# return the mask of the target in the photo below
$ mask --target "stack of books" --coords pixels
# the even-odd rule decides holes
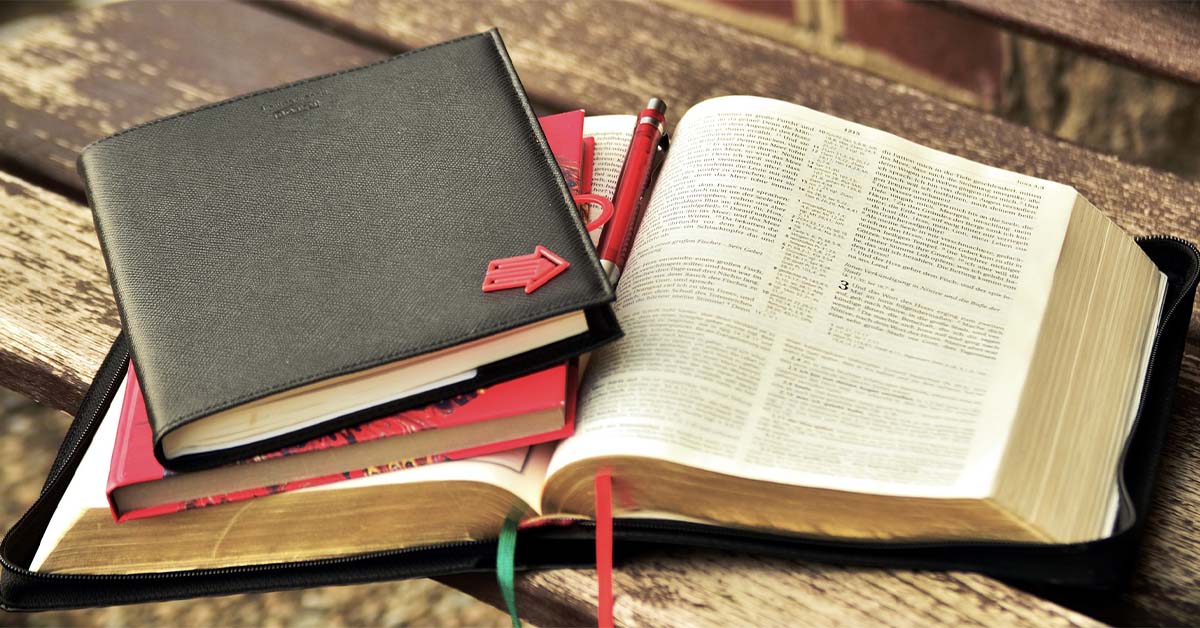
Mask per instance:
[[[473,388],[430,403],[352,425],[294,444],[224,464],[190,466],[178,471],[178,457],[166,457],[179,449],[160,449],[135,365],[130,363],[122,384],[122,393],[109,410],[116,418],[104,490],[112,520],[121,523],[320,487],[329,507],[362,499],[360,484],[328,485],[450,460],[468,460],[520,473],[533,446],[563,439],[574,432],[575,402],[579,379],[578,360],[573,358],[556,365],[486,387]],[[584,110],[540,117],[539,125],[569,189],[574,193],[590,188],[594,141],[583,136]],[[120,553],[122,566],[164,559],[162,549],[146,542],[140,527],[169,526],[172,540],[198,537],[221,530],[210,522],[246,519],[245,511],[226,508],[207,515],[202,523],[176,517],[122,528],[118,536],[131,535],[131,541]],[[264,509],[273,517],[296,519],[314,507],[310,497],[271,501]],[[94,488],[77,496],[88,502],[75,526],[99,516]],[[58,543],[56,555],[74,555],[87,550],[72,547],[77,537],[69,534]],[[223,538],[226,549],[237,556],[251,551]],[[104,474],[97,455],[87,475],[97,478]],[[269,410],[256,410],[249,421],[268,419]],[[103,553],[96,560],[117,567]],[[184,449],[182,459],[189,460],[195,449]],[[340,416],[330,418],[329,424],[344,423]],[[195,539],[192,550],[204,543]]]
[[[301,443],[254,455],[230,464],[181,472],[169,471],[154,455],[155,432],[147,412],[145,399],[133,365],[128,369],[106,493],[115,519],[119,522],[259,497],[436,462],[482,456],[564,438],[573,432],[577,369],[573,361],[484,388],[473,389],[438,401],[324,434]],[[578,173],[584,163],[583,110],[539,118],[539,123],[571,189],[577,190],[581,179]]]

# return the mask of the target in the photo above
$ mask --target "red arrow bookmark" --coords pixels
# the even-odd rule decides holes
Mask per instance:
[[[489,292],[524,287],[525,294],[530,294],[567,269],[570,263],[539,244],[533,253],[524,255],[494,260],[489,263],[482,287],[483,292]]]

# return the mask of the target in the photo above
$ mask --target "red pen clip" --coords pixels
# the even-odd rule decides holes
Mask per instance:
[[[596,205],[600,207],[601,211],[599,216],[587,222],[586,230],[590,232],[602,227],[614,216],[614,208],[612,202],[606,197],[596,194],[574,194],[573,197],[575,202],[586,219],[590,216],[590,212],[584,210],[584,205]]]

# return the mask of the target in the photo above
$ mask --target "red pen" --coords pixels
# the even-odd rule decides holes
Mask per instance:
[[[633,243],[640,219],[641,201],[649,181],[658,145],[665,133],[665,118],[666,104],[658,98],[651,98],[644,110],[640,113],[613,197],[614,215],[602,233],[598,243],[598,251],[601,263],[611,283],[616,285]]]

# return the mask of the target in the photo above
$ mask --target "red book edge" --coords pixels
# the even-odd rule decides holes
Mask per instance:
[[[487,445],[459,450],[442,454],[448,459],[457,460],[486,455],[563,439],[573,435],[575,428],[576,404],[579,384],[578,361],[573,359],[567,364],[564,423],[561,428],[540,434],[533,435]]]
[[[582,193],[581,180],[585,173],[583,166],[584,153],[583,142],[583,129],[585,110],[579,109],[557,114],[539,117],[539,122],[566,182],[573,193]]]
[[[130,364],[126,377],[126,386],[109,473],[106,495],[115,521],[122,522],[284,492],[449,460],[458,460],[563,439],[575,431],[575,398],[578,386],[577,361],[572,362],[498,384],[467,395],[378,419],[291,447],[236,463],[251,464],[277,457],[303,454],[308,451],[338,447],[380,438],[397,437],[423,430],[505,418],[557,405],[565,407],[563,427],[546,432],[464,449],[315,477],[298,479],[276,485],[239,490],[221,494],[120,512],[114,498],[114,490],[135,484],[160,480],[169,474],[152,455],[152,435],[134,366]],[[552,397],[545,391],[562,390]],[[445,415],[447,404],[453,409]]]

